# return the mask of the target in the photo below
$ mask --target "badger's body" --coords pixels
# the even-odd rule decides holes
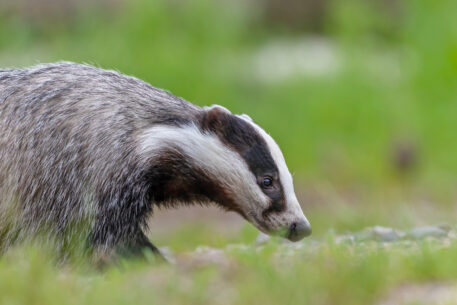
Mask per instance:
[[[138,251],[145,247],[155,250],[144,234],[148,217],[154,206],[170,206],[180,203],[215,203],[226,209],[236,211],[263,231],[268,232],[288,227],[290,240],[298,239],[310,233],[309,224],[301,211],[293,191],[292,181],[279,148],[269,136],[246,116],[235,116],[223,107],[201,108],[135,78],[89,66],[70,63],[59,63],[24,69],[0,70],[0,251],[13,242],[40,234],[67,241],[79,237],[86,240],[91,249]]]

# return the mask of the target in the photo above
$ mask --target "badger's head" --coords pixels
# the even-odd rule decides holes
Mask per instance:
[[[153,156],[150,162],[167,163],[160,171],[166,173],[167,181],[161,185],[160,197],[164,200],[189,200],[206,198],[228,210],[236,211],[264,233],[278,233],[292,241],[297,241],[311,234],[311,226],[303,213],[295,194],[292,177],[287,167],[282,153],[275,141],[246,115],[234,115],[221,106],[204,107],[203,112],[197,123],[179,127],[155,126],[141,135],[141,153]]]

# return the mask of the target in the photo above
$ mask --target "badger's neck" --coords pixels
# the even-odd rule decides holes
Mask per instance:
[[[204,131],[195,124],[180,126],[156,125],[145,130],[138,136],[138,151],[143,164],[150,168],[149,173],[153,200],[160,203],[173,203],[178,202],[191,203],[196,202],[200,203],[215,202],[227,209],[236,211],[243,214],[239,206],[240,198],[249,198],[260,194],[237,194],[237,190],[245,190],[250,188],[236,186],[256,180],[239,154],[222,143],[218,137],[210,132]],[[256,188],[252,188],[251,192],[258,192]]]

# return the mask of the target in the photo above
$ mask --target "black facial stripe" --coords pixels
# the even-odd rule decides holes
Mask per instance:
[[[270,174],[268,175],[273,176],[278,175],[278,170],[276,165],[267,147],[265,142],[257,145],[257,143],[251,146],[247,151],[243,152],[238,151],[241,155],[248,165],[250,169],[256,176]]]
[[[282,187],[278,188],[280,189],[273,192],[265,192],[270,198],[271,199],[271,203],[269,207],[265,210],[264,210],[262,214],[264,218],[267,218],[269,214],[274,213],[279,213],[284,211],[286,206],[285,205],[285,200],[282,188]]]
[[[215,108],[209,110],[204,116],[202,120],[202,129],[211,131],[217,135],[221,141],[232,149],[239,153],[241,157],[245,160],[249,168],[254,173],[259,184],[263,191],[271,200],[271,206],[264,212],[267,214],[274,212],[279,212],[285,210],[285,198],[281,182],[279,178],[279,171],[275,163],[271,153],[265,140],[256,130],[252,125],[244,120],[221,109]],[[262,188],[261,183],[265,175],[270,176],[274,178],[274,187],[268,190]]]

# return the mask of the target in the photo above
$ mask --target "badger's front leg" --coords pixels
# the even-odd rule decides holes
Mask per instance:
[[[150,251],[157,257],[162,260],[166,260],[158,248],[152,244],[145,234],[141,231],[140,229],[131,240],[127,240],[126,243],[118,245],[117,250],[122,255],[130,256],[143,257],[146,251]]]
[[[161,260],[166,261],[165,257],[161,253],[158,248],[151,243],[144,233],[138,226],[134,228],[130,225],[123,227],[118,225],[114,226],[106,224],[98,224],[92,234],[91,241],[91,247],[94,253],[95,259],[106,260],[111,260],[117,257],[134,257],[145,258],[146,251],[151,251],[155,256]]]
[[[146,224],[147,215],[151,210],[148,205],[135,203],[129,200],[118,200],[102,203],[97,218],[93,227],[90,242],[90,246],[96,254],[110,258],[114,256],[129,257],[144,257],[146,251],[150,251],[157,257],[165,261],[165,259],[158,249],[152,244],[142,230],[147,227]]]

